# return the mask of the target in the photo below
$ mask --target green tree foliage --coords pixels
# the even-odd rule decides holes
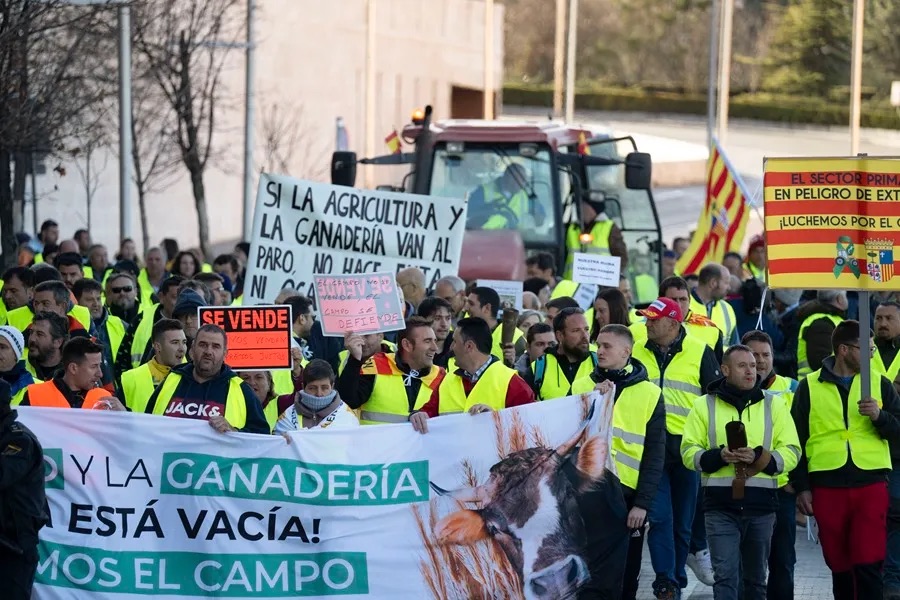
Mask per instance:
[[[846,0],[798,0],[787,7],[776,26],[775,35],[769,50],[767,75],[764,87],[772,92],[825,97],[833,86],[847,85],[849,81],[850,52],[853,3]]]

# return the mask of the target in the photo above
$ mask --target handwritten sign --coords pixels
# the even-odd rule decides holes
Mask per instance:
[[[587,253],[574,253],[573,280],[578,283],[612,287],[619,287],[621,258],[613,256],[605,256]]]
[[[293,319],[290,306],[259,306],[253,307],[231,306],[198,307],[198,318],[201,325],[210,324],[216,325],[225,331],[227,340],[226,364],[236,370],[271,370],[288,369],[292,367],[291,349]]]
[[[384,272],[365,275],[314,275],[315,289],[324,336],[342,337],[346,331],[363,334],[401,330],[405,328],[404,307],[392,273]]]
[[[456,274],[466,226],[466,200],[375,190],[365,190],[301,180],[283,176],[263,173],[260,177],[244,294],[244,304],[271,303],[282,288],[296,289],[316,302],[314,275],[372,274],[386,272],[396,273],[408,267],[418,267],[425,275],[428,289],[444,276]]]
[[[501,308],[513,308],[520,311],[523,310],[523,282],[519,281],[491,280],[477,280],[477,287],[487,287],[495,290],[500,297]]]

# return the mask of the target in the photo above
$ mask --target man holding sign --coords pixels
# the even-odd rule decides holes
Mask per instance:
[[[269,434],[270,430],[260,403],[251,389],[224,361],[227,350],[227,334],[217,325],[207,324],[200,327],[189,353],[192,361],[172,370],[163,383],[157,387],[147,404],[146,412],[152,414],[204,420],[221,433],[236,431],[251,433]]]
[[[419,409],[429,400],[444,378],[445,370],[432,364],[437,350],[435,335],[430,323],[420,317],[412,317],[406,321],[406,328],[400,332],[397,353],[377,352],[363,364],[362,359],[365,342],[361,335],[349,335],[345,344],[350,352],[347,365],[339,377],[336,387],[339,394],[352,409],[360,408],[360,422],[364,425],[407,422],[410,414]]]

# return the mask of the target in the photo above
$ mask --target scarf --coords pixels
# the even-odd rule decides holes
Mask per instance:
[[[338,392],[334,390],[328,395],[324,397],[316,397],[301,390],[298,391],[299,401],[302,406],[314,412],[317,412],[322,410],[329,406],[335,399]]]

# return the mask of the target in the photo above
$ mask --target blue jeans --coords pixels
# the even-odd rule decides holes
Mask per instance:
[[[766,600],[766,572],[773,530],[776,518],[775,513],[753,517],[743,516],[738,513],[719,511],[707,511],[705,515],[706,529],[711,561],[714,573],[713,593],[715,600]]]
[[[883,567],[883,580],[885,591],[900,591],[900,466],[891,472],[888,485],[889,497],[889,506],[887,524],[887,542],[886,555]]]
[[[769,600],[793,600],[794,586],[794,569],[796,561],[795,543],[796,539],[796,495],[780,489],[778,493],[779,508],[776,513],[776,517],[768,562],[769,572],[767,587],[767,596]]]
[[[684,589],[687,585],[685,566],[690,544],[693,520],[699,487],[699,473],[686,469],[682,464],[670,463],[664,468],[657,492],[648,515],[650,524],[647,540],[652,565],[657,579],[666,579]]]

